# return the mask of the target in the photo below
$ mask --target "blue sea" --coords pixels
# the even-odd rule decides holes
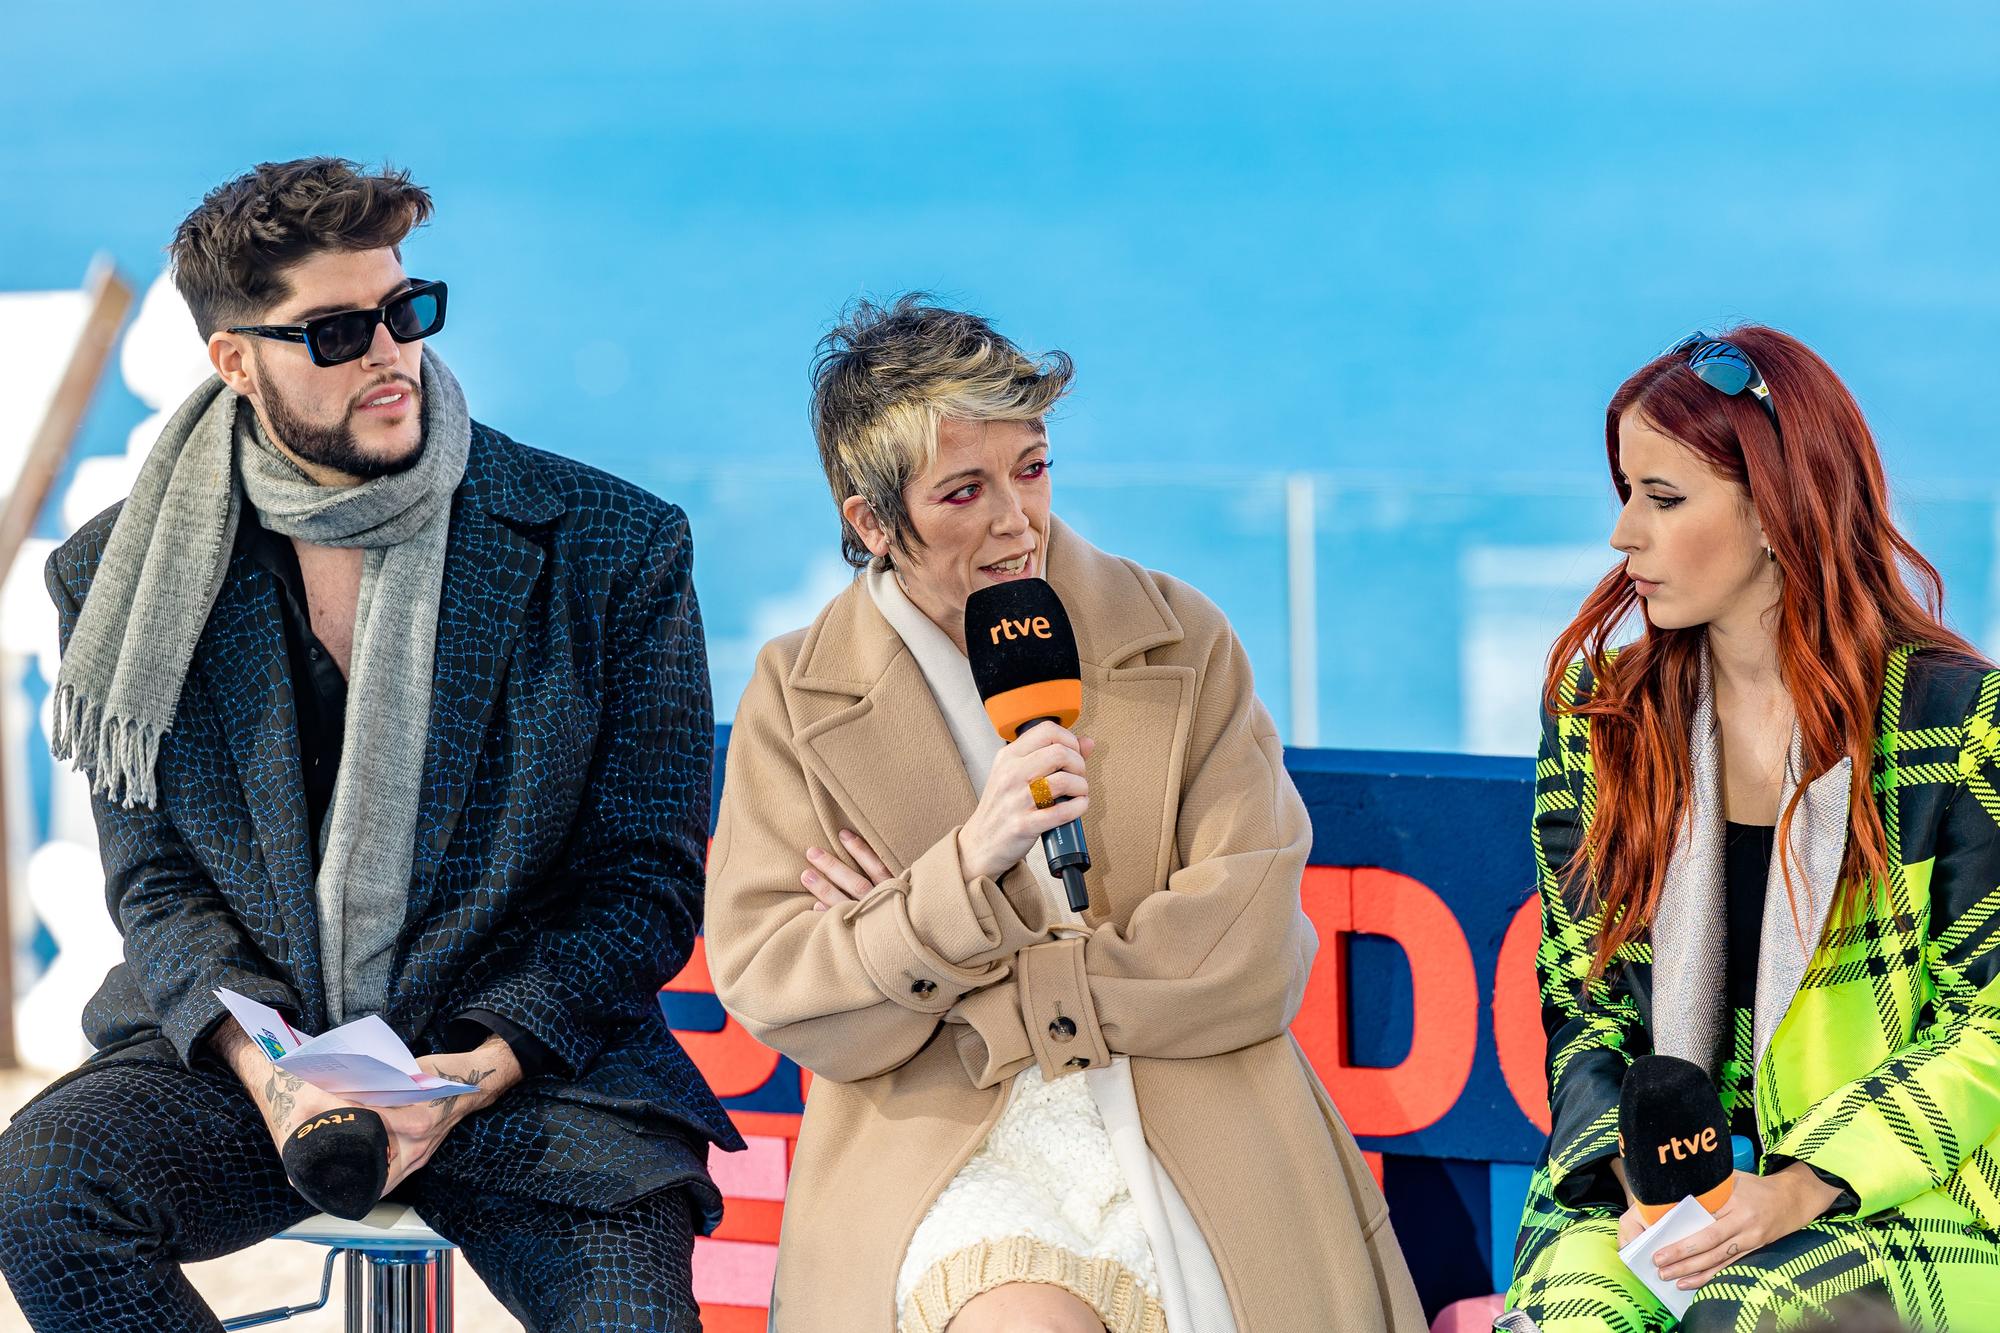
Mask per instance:
[[[76,287],[94,254],[109,254],[142,289],[159,277],[165,240],[205,190],[255,162],[324,152],[407,167],[435,193],[438,216],[405,250],[409,271],[452,283],[452,326],[438,342],[481,418],[524,440],[622,472],[686,506],[694,522],[719,712],[728,716],[762,640],[808,620],[845,577],[806,419],[806,371],[816,341],[852,297],[921,288],[985,313],[1029,349],[1064,348],[1078,362],[1077,388],[1054,422],[1057,508],[1096,542],[1195,582],[1233,615],[1284,735],[1303,744],[1519,752],[1532,744],[1534,679],[1550,636],[1611,558],[1602,440],[1603,401],[1631,368],[1688,329],[1753,318],[1797,332],[1842,370],[1872,418],[1913,534],[1946,571],[1957,625],[2000,650],[2000,455],[1981,395],[1999,362],[2000,14],[1989,5],[1468,3],[1423,4],[425,4],[396,7],[9,5],[0,32],[0,292]],[[147,411],[113,365],[79,449],[115,453]]]

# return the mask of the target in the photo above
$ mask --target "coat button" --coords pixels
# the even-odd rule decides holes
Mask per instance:
[[[1050,1023],[1048,1029],[1051,1036],[1055,1041],[1065,1043],[1073,1039],[1077,1033],[1077,1025],[1069,1018],[1063,1015]]]
[[[912,994],[926,997],[934,993],[937,988],[935,982],[927,979],[917,979],[912,984],[910,988]]]
[[[1086,1069],[1090,1067],[1092,1062],[1088,1057],[1075,1057],[1065,1063],[1065,1067],[1081,1069]]]

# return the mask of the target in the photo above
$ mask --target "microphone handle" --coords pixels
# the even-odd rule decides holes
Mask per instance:
[[[1042,834],[1042,844],[1050,871],[1063,881],[1070,910],[1080,913],[1088,908],[1088,893],[1083,874],[1092,864],[1080,820],[1072,820]],[[1025,723],[1015,731],[1017,736],[1044,722],[1057,722],[1055,718],[1037,718]],[[1062,796],[1059,801],[1070,799]]]
[[[1063,871],[1063,879],[1068,903],[1071,910],[1080,914],[1088,909],[1088,892],[1082,871],[1073,867]]]

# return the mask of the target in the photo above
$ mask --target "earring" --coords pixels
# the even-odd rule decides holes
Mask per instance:
[[[1772,547],[1767,543],[1764,548],[1766,553],[1767,559],[1769,561],[1775,562],[1775,553]]]

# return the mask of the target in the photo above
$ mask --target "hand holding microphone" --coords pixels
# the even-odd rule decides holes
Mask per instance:
[[[338,1095],[329,1093],[272,1064],[239,1029],[231,1027],[221,1042],[221,1053],[239,1075],[264,1118],[288,1179],[301,1196],[318,1210],[353,1221],[365,1215],[388,1190],[391,1159],[389,1133],[380,1115],[370,1108],[344,1104]]]
[[[1092,865],[1080,821],[1089,797],[1081,766],[1088,750],[1071,732],[1082,712],[1083,698],[1079,653],[1068,615],[1054,589],[1041,578],[1022,578],[980,588],[967,598],[964,623],[965,646],[975,682],[990,721],[1008,746],[996,761],[987,788],[992,795],[1001,779],[1025,787],[1032,814],[1022,812],[1018,798],[1000,791],[988,819],[989,802],[982,798],[972,851],[980,873],[1001,874],[1025,854],[1039,830],[1050,871],[1062,880],[1070,909],[1081,913],[1089,904],[1084,874]],[[968,850],[961,832],[961,856]]]
[[[1687,1291],[1699,1286],[1724,1267],[1810,1223],[1828,1208],[1839,1193],[1800,1162],[1768,1177],[1734,1170],[1727,1117],[1705,1071],[1690,1061],[1653,1054],[1636,1059],[1626,1073],[1621,1093],[1619,1138],[1627,1184],[1642,1222],[1650,1227],[1685,1198],[1693,1197],[1715,1220],[1686,1239],[1657,1250],[1653,1255],[1660,1277]]]
[[[236,1073],[264,1120],[291,1184],[307,1202],[324,1212],[352,1220],[362,1217],[409,1175],[422,1168],[450,1130],[465,1117],[489,1105],[522,1078],[521,1068],[507,1043],[495,1034],[471,1052],[418,1057],[418,1065],[428,1073],[475,1086],[477,1091],[382,1110],[344,1103],[340,1095],[322,1090],[274,1064],[239,1025],[223,1025],[210,1040],[213,1052]]]
[[[977,809],[959,832],[961,864],[968,875],[997,878],[1027,855],[1037,839],[1050,830],[1078,818],[1088,806],[1088,785],[1084,763],[1096,744],[1092,738],[1080,738],[1062,727],[1046,725],[1035,728],[1004,747],[996,758]],[[1053,800],[1047,808],[1038,808],[1034,784],[1045,780]]]

